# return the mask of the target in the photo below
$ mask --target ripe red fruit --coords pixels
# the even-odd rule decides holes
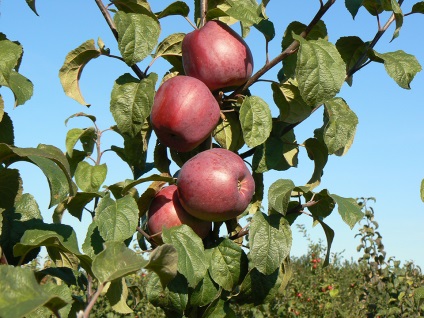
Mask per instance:
[[[199,80],[195,78],[186,76],[176,76],[164,82],[158,90],[155,96],[150,118],[154,130],[159,140],[167,146],[177,151],[182,152],[190,151],[203,142],[211,133],[218,123],[220,116],[220,110],[219,105],[215,98],[207,87]]]
[[[160,190],[151,202],[148,212],[148,227],[150,235],[153,235],[161,232],[163,227],[169,228],[180,225],[185,224],[191,227],[197,235],[203,239],[207,236],[213,224],[210,222],[200,220],[187,213],[181,205],[179,199],[178,200],[177,186],[171,185]],[[162,242],[160,235],[153,237],[154,241],[160,245]]]
[[[329,290],[333,290],[333,286],[332,285],[328,285],[330,286],[327,286],[328,291]]]
[[[186,75],[192,76],[197,78],[206,84],[212,91],[220,88],[235,87],[242,85],[248,80],[252,73],[253,69],[253,58],[250,49],[240,35],[239,35],[227,25],[219,21],[209,21],[201,28],[187,34],[182,41],[182,51],[183,65]]]
[[[214,148],[200,153],[189,160],[182,166],[177,179],[178,192],[181,204],[185,208],[187,212],[200,219],[211,221],[223,221],[234,218],[244,212],[250,202],[255,190],[255,184],[252,175],[241,158],[236,154],[228,150],[219,148]]]

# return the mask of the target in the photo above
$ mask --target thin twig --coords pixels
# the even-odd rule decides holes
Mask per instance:
[[[200,3],[200,27],[203,27],[205,25],[206,21],[206,15],[208,7],[208,0],[201,0]]]
[[[119,37],[116,27],[111,16],[110,16],[109,12],[101,0],[94,0],[101,12],[112,32],[116,40],[118,41]],[[139,79],[143,79],[146,78],[146,74],[141,71],[139,67],[135,64],[131,66],[130,66],[134,72],[139,78]]]
[[[84,311],[83,318],[88,318],[93,307],[95,303],[100,295],[102,291],[105,286],[105,283],[101,283],[103,284],[100,284],[96,292],[92,297],[88,305],[85,309]]]

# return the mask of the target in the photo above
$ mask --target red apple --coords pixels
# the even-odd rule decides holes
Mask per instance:
[[[171,185],[160,190],[151,202],[148,212],[148,223],[149,234],[152,235],[162,232],[162,227],[170,228],[174,226],[185,224],[191,227],[197,235],[203,239],[207,236],[211,229],[213,223],[200,220],[187,213],[181,205],[178,197],[177,186]],[[160,235],[158,235],[153,237],[154,241],[160,244],[162,241]]]
[[[182,41],[182,55],[184,71],[188,75],[197,78],[203,82],[213,91],[220,88],[235,87],[242,85],[250,78],[253,70],[253,58],[250,49],[240,35],[239,35],[227,25],[219,21],[213,21],[208,22],[201,28],[187,34]]]
[[[166,81],[161,85],[156,94],[154,100],[151,113],[151,122],[154,130],[159,140],[165,145],[179,152],[187,152],[192,150],[204,141],[211,133],[218,123],[220,116],[220,110],[219,105],[215,98],[205,84],[196,78],[185,76],[176,76]]]
[[[243,160],[236,154],[228,150],[219,148],[215,148],[201,152],[186,162],[182,167],[178,175],[177,184],[180,201],[185,210],[192,215],[200,219],[208,221],[223,221],[234,218],[244,212],[250,202],[255,190],[255,184],[251,174]]]

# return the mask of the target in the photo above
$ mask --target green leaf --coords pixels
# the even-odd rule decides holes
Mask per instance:
[[[80,253],[77,240],[76,234],[72,228],[73,227],[63,224],[48,224],[39,222],[31,227],[31,229],[26,230],[19,243],[15,245],[13,250],[15,256],[23,256],[29,253],[33,249],[44,246],[50,249],[59,249],[59,250],[67,253],[71,253],[77,256],[80,261],[81,266],[88,272],[91,273],[91,259],[87,256]]]
[[[7,112],[2,112],[0,115],[0,143],[6,143],[4,144],[14,145],[14,134],[13,123],[10,117]],[[0,104],[0,113],[2,109],[1,105]],[[2,101],[1,99],[0,102]]]
[[[353,112],[342,98],[335,98],[332,100],[328,101],[324,104],[325,108],[324,115],[324,123],[321,129],[315,131],[316,138],[323,140],[327,147],[329,154],[334,154],[338,156],[342,156],[346,154],[353,142],[358,122],[358,118],[354,112]]]
[[[120,314],[130,314],[134,311],[127,305],[128,291],[128,287],[124,278],[121,279],[117,279],[111,282],[107,289],[106,296],[113,310],[114,311]]]
[[[275,35],[275,28],[273,23],[269,20],[261,20],[258,24],[254,24],[254,27],[263,34],[267,42],[269,42],[274,39]]]
[[[149,261],[145,268],[154,272],[159,276],[163,289],[168,285],[168,283],[176,277],[177,273],[178,255],[177,251],[174,246],[168,244],[164,244],[154,249],[150,256]]]
[[[30,229],[40,222],[41,222],[42,218],[38,205],[33,196],[29,194],[24,194],[17,198],[13,207],[5,209],[1,214],[0,243],[9,265],[16,265],[19,263],[20,257],[14,257],[13,250],[14,245],[20,242],[23,235],[27,229]],[[26,256],[22,263],[24,264],[32,260],[38,255],[40,249],[35,249]],[[4,176],[0,171],[0,181]],[[6,183],[8,180],[6,177],[5,179]],[[6,168],[1,171],[7,170]]]
[[[213,136],[217,143],[223,148],[236,152],[244,145],[243,135],[241,125],[238,116],[234,113],[225,113],[225,120],[221,119],[219,123],[213,132]]]
[[[269,188],[268,193],[268,206],[271,211],[277,212],[283,215],[286,215],[287,209],[291,198],[291,194],[295,186],[293,181],[285,179],[279,179],[272,184]]]
[[[265,142],[269,136],[271,132],[272,128],[272,118],[270,109],[267,103],[259,97],[255,96],[251,96],[245,98],[241,106],[240,111],[240,120],[244,139],[247,145],[251,148],[255,147]]]
[[[2,287],[0,290],[0,308],[1,316],[5,318],[13,318],[26,316],[41,306],[45,306],[55,312],[67,304],[66,300],[58,296],[56,292],[45,285],[43,286],[38,284],[33,273],[30,269],[3,265],[5,266],[0,266],[0,280],[2,283]]]
[[[424,178],[421,183],[420,193],[421,199],[424,203]]]
[[[280,110],[280,120],[289,123],[297,123],[302,121],[311,115],[312,109],[302,98],[296,81],[294,80],[289,80],[285,82],[280,84],[274,83],[271,86],[273,93],[273,97],[274,101]]]
[[[235,19],[240,21],[251,25],[260,23],[263,18],[261,16],[256,1],[246,0],[226,0],[224,5],[218,5],[218,8],[222,9],[226,14]],[[226,6],[229,5],[229,7]]]
[[[133,197],[129,195],[115,201],[108,196],[105,196],[99,203],[96,209],[96,221],[102,238],[106,241],[119,241],[121,242],[133,236],[133,235],[138,224],[138,209],[137,204]]]
[[[129,13],[136,13],[145,14],[151,16],[155,18],[155,16],[152,12],[149,3],[145,0],[114,0],[113,3],[117,8],[118,10]]]
[[[82,215],[84,210],[88,203],[92,201],[95,198],[101,198],[105,195],[104,194],[103,192],[89,192],[91,193],[83,192],[77,192],[74,196],[69,198],[69,199],[66,203],[66,208],[72,216],[76,217],[77,218],[81,221]]]
[[[166,173],[170,175],[170,168],[171,162],[168,157],[168,153],[167,149],[169,149],[157,139],[156,144],[154,151],[154,163],[155,167],[158,171],[162,173]]]
[[[5,113],[4,110],[5,106],[4,108],[4,101],[0,93],[0,122],[1,122]]]
[[[149,301],[153,306],[162,308],[166,313],[167,311],[169,317],[181,317],[185,310],[188,303],[188,288],[186,279],[183,275],[179,274],[168,284],[167,288],[163,289],[158,275],[153,272],[149,278],[146,288],[147,296]]]
[[[107,168],[106,164],[97,165],[93,166],[86,162],[84,161],[79,163],[75,172],[75,180],[79,188],[84,192],[95,192],[99,190],[101,185],[102,185],[106,178],[107,172]]]
[[[252,174],[255,182],[255,192],[249,205],[247,209],[248,214],[253,214],[259,211],[261,211],[263,198],[264,196],[264,180],[263,173],[255,173],[255,172]]]
[[[195,287],[200,282],[207,272],[208,266],[205,260],[205,252],[202,240],[198,237],[190,227],[185,225],[168,228],[163,228],[162,237],[164,243],[171,244],[175,247],[178,253],[178,271],[186,277],[190,287]]]
[[[309,158],[314,161],[314,171],[311,178],[307,184],[311,190],[320,184],[323,171],[328,159],[328,150],[325,144],[317,139],[313,138],[309,138],[304,142]]]
[[[313,40],[308,41],[297,35],[293,35],[293,38],[301,44],[297,56],[296,78],[298,82],[300,94],[305,102],[312,107],[316,107],[335,96],[340,90],[345,79],[346,66],[335,46],[331,43],[320,39],[315,41]]]
[[[158,78],[157,74],[151,73],[148,77],[141,80],[135,78],[127,73],[118,78],[115,82],[111,95],[110,110],[114,118],[121,133],[134,138],[142,129],[145,121],[151,112],[155,91],[155,85]]]
[[[260,212],[258,212],[253,216],[249,231],[250,247],[250,254],[253,264],[258,271],[266,275],[271,275],[275,270],[279,268],[284,259],[289,255],[292,243],[292,238],[291,229],[286,219],[282,215],[278,214],[266,215]]]
[[[348,36],[346,37],[342,37],[338,39],[336,43],[336,47],[346,65],[346,72],[349,71],[364,54],[368,49],[368,44],[362,41],[363,40],[356,36]],[[359,66],[363,65],[363,62],[361,65],[357,65]]]
[[[334,194],[329,194],[336,202],[338,207],[338,211],[342,218],[345,223],[350,226],[351,229],[362,219],[364,215],[360,207],[355,199],[351,198],[344,198]]]
[[[212,257],[210,265],[209,272],[213,280],[220,286],[224,289],[230,291],[238,284],[240,280],[242,262],[242,254],[243,252],[240,246],[234,242],[228,239],[223,239],[217,246],[213,248]]]
[[[307,208],[312,213],[313,217],[321,219],[325,218],[330,215],[334,208],[336,204],[333,198],[329,194],[328,190],[325,189],[317,193],[308,192],[304,194],[305,199],[308,201],[314,200],[317,203]]]
[[[424,14],[424,1],[420,1],[420,2],[415,3],[412,8],[411,12],[414,13],[419,13]]]
[[[16,71],[12,70],[9,76],[8,82],[5,86],[9,87],[12,91],[14,95],[15,101],[15,107],[23,104],[31,98],[33,94],[33,85],[31,81]]]
[[[181,47],[183,38],[185,37],[185,33],[175,33],[168,36],[163,40],[159,44],[156,49],[154,56],[156,58],[162,56],[162,57],[167,56],[182,56],[182,51]]]
[[[237,318],[236,314],[232,308],[230,306],[229,302],[224,299],[220,298],[217,298],[210,304],[202,316],[202,318]]]
[[[194,307],[201,307],[206,306],[212,302],[218,296],[219,292],[219,287],[212,279],[209,272],[207,272],[203,279],[196,285],[195,289],[191,292],[190,299],[190,305]]]
[[[333,240],[335,235],[333,230],[325,223],[321,220],[320,219],[316,219],[316,221],[320,223],[324,230],[326,236],[327,242],[327,247],[326,256],[324,261],[323,266],[327,266],[329,264],[330,252]]]
[[[67,198],[69,192],[68,181],[65,175],[61,169],[52,161],[50,159],[39,156],[28,156],[29,160],[38,166],[46,177],[48,181],[50,192],[50,201],[49,208],[50,208],[58,204]]]
[[[83,112],[78,112],[80,113],[76,113],[68,117],[65,121],[65,126],[66,126],[70,118],[71,119],[77,117],[84,117],[89,118],[94,124],[96,121],[96,117],[92,115],[87,114]]]
[[[391,41],[392,41],[399,36],[399,33],[401,28],[403,24],[404,16],[399,3],[395,0],[390,0],[390,6],[395,18],[396,26],[393,36]]]
[[[98,227],[97,222],[94,220],[89,226],[88,228],[86,237],[82,246],[82,250],[91,258],[93,258],[102,251],[103,251],[105,242],[103,238],[101,236]]]
[[[148,56],[157,45],[160,32],[160,26],[158,20],[146,14],[128,13],[118,11],[114,16],[114,20],[118,34],[118,47],[125,62],[131,66],[141,61]]]
[[[345,5],[348,10],[351,14],[353,19],[355,18],[357,13],[359,9],[362,5],[363,0],[345,0]]]
[[[169,16],[174,15],[180,15],[184,17],[187,17],[190,11],[190,9],[186,3],[182,1],[177,1],[173,3],[172,3],[166,7],[163,11],[156,13],[158,19]]]
[[[72,158],[75,146],[78,141],[80,141],[83,147],[83,149],[87,155],[91,155],[93,151],[97,135],[96,131],[94,127],[90,127],[85,129],[75,128],[72,129],[67,132],[66,141],[66,148],[68,155]]]
[[[22,185],[22,180],[20,176],[19,170],[13,169],[3,168],[5,169],[0,169],[0,208],[6,209],[9,208],[13,208],[16,200],[18,200],[21,195],[23,190]]]
[[[23,52],[22,46],[15,42],[8,40],[3,33],[0,33],[0,85],[8,86],[8,82],[11,74],[13,70],[18,64]]]
[[[398,51],[386,53],[381,54],[376,52],[374,53],[378,58],[383,59],[385,68],[389,76],[392,77],[399,86],[405,89],[410,89],[410,84],[416,74],[422,70],[422,68],[415,56],[408,54],[401,50]]]
[[[121,278],[138,271],[146,265],[149,262],[130,249],[122,242],[105,242],[105,249],[94,257],[93,261],[92,270],[95,276],[101,284]]]
[[[362,4],[367,10],[371,15],[376,16],[384,11],[383,0],[363,0]]]
[[[35,5],[35,0],[26,0],[26,1],[28,5],[34,13],[38,16],[39,14],[37,12]]]
[[[162,176],[160,175],[154,174],[148,177],[142,178],[141,178],[137,180],[127,180],[125,181],[125,185],[122,191],[124,193],[125,193],[129,190],[137,185],[145,182],[156,181],[162,181],[172,183],[170,184],[175,183],[175,179],[171,177]]]
[[[255,306],[266,303],[274,299],[279,287],[280,287],[281,281],[279,273],[281,269],[277,269],[269,275],[265,275],[260,272],[256,268],[252,268],[247,275],[243,281],[240,287],[240,294],[236,297],[243,303],[254,304]]]
[[[79,80],[84,67],[93,59],[101,55],[101,52],[97,49],[96,49],[94,40],[92,39],[85,42],[75,49],[68,53],[66,57],[63,65],[59,71],[59,77],[63,88],[66,95],[75,100],[81,104],[89,107],[91,105],[86,103],[81,93],[79,85]]]

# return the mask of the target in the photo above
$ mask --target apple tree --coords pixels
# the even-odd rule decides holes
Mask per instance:
[[[356,200],[339,196],[331,190],[314,191],[321,181],[329,156],[342,156],[347,153],[354,139],[358,118],[339,93],[344,82],[352,86],[354,74],[371,63],[383,64],[389,76],[402,88],[407,89],[421,67],[415,57],[403,51],[379,52],[374,48],[389,26],[394,25],[393,41],[397,38],[407,15],[424,13],[424,2],[417,2],[407,14],[402,11],[402,0],[344,0],[353,19],[360,9],[376,17],[379,27],[373,39],[362,39],[357,36],[345,36],[332,43],[328,39],[325,17],[330,16],[335,0],[317,1],[316,13],[310,23],[270,21],[266,13],[269,0],[195,0],[194,4],[176,0],[155,13],[147,0],[112,0],[107,6],[102,0],[93,0],[117,41],[118,52],[112,52],[103,41],[90,39],[70,51],[58,73],[65,94],[82,105],[68,120],[85,117],[91,120],[92,126],[68,130],[63,149],[41,143],[36,148],[24,148],[14,144],[14,126],[0,95],[0,282],[0,312],[2,317],[36,317],[52,314],[58,317],[88,317],[98,297],[106,297],[117,313],[128,314],[132,312],[126,300],[138,286],[128,286],[126,276],[148,271],[147,298],[171,317],[234,317],[231,304],[262,304],[282,292],[291,276],[290,253],[292,242],[291,226],[298,217],[309,218],[323,229],[327,239],[327,253],[323,263],[328,264],[334,231],[324,220],[335,211],[351,229],[364,216]],[[110,111],[115,121],[109,129],[122,137],[122,143],[102,150],[102,130],[97,126],[96,115],[80,110],[89,106],[83,97],[79,83],[84,67],[96,58],[119,58],[129,71],[115,80],[110,97]],[[20,43],[0,32],[0,85],[14,93],[16,107],[31,99],[33,88],[31,81],[19,73],[23,49]],[[48,181],[54,223],[45,223],[34,196],[23,192],[21,172],[12,165],[19,161],[29,162],[41,169]],[[282,177],[265,189],[264,176],[297,167],[300,152],[306,152],[314,167],[310,178],[300,185]],[[102,159],[103,151],[111,151],[131,169],[132,174],[105,185],[108,163]],[[255,58],[244,40],[251,32],[258,32],[265,37],[267,58],[265,65],[255,65]],[[323,122],[307,140],[296,140],[296,128],[317,110],[323,113]],[[80,220],[88,212],[92,219],[82,245],[78,244],[75,228],[61,222],[65,212]],[[193,26],[193,32],[183,33],[161,34],[161,23],[170,16],[178,16]],[[278,69],[278,75],[263,93],[273,97],[272,105],[250,90],[270,69]],[[34,272],[23,266],[38,256],[43,246],[52,262],[50,267]],[[169,71],[161,76],[154,72],[154,61],[164,58],[169,64]],[[268,57],[269,41],[281,41],[281,54]],[[152,60],[146,70],[141,70],[138,62]],[[26,0],[36,14],[35,0]],[[75,295],[75,286],[84,291],[84,295]]]

